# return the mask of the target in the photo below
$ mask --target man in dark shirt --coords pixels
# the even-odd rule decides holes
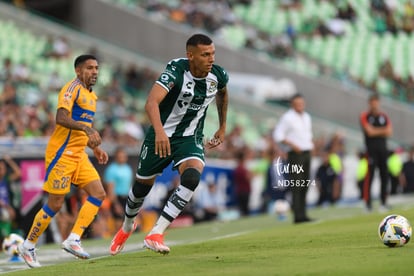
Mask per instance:
[[[242,216],[245,216],[249,214],[249,203],[251,188],[251,182],[252,176],[246,165],[246,161],[247,157],[245,151],[241,151],[236,154],[237,165],[233,172],[233,178],[235,186],[235,192],[237,199],[238,205]]]
[[[374,173],[376,168],[379,168],[381,183],[381,209],[387,210],[386,202],[387,196],[388,173],[387,166],[388,151],[387,148],[387,138],[392,135],[392,125],[390,119],[384,112],[380,110],[380,100],[378,94],[372,94],[369,99],[369,109],[366,111],[361,113],[360,118],[360,122],[364,135],[368,158],[369,165],[368,168],[368,172],[363,185],[363,198],[369,211],[372,209],[371,198],[371,186]]]
[[[333,204],[336,199],[334,193],[334,184],[337,179],[338,175],[332,167],[329,161],[329,153],[324,152],[322,156],[322,163],[318,168],[316,174],[316,179],[318,186],[319,192],[319,198],[317,202],[317,206],[320,206],[326,202]]]

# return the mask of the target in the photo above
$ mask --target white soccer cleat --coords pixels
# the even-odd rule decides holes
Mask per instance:
[[[75,256],[82,259],[89,259],[90,257],[90,255],[85,251],[84,250],[81,245],[81,241],[79,240],[65,240],[62,244],[62,249]]]
[[[34,251],[38,250],[36,248],[28,249],[23,246],[23,243],[22,243],[18,245],[17,250],[19,254],[30,268],[37,268],[42,266],[40,264],[37,260],[36,252]]]

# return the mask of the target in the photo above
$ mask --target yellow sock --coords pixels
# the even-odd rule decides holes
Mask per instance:
[[[27,236],[27,240],[32,244],[36,244],[39,238],[49,225],[51,221],[51,220],[55,214],[48,206],[46,203],[38,212],[35,217],[33,221],[33,223],[28,235]]]
[[[103,202],[95,198],[89,196],[81,208],[74,226],[71,232],[72,233],[79,235],[79,237],[81,237],[85,229],[91,224],[95,217],[98,212],[99,208],[102,203]]]

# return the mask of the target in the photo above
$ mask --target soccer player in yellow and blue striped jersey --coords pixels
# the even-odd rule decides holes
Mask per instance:
[[[99,209],[106,195],[98,173],[90,161],[85,150],[86,146],[92,148],[95,156],[100,164],[106,164],[108,160],[108,154],[100,148],[101,138],[99,134],[92,126],[96,108],[97,96],[91,87],[96,83],[99,69],[97,58],[91,55],[81,55],[76,58],[74,63],[76,78],[66,84],[59,93],[55,129],[47,145],[45,156],[46,172],[43,190],[48,193],[48,201],[38,212],[35,217],[31,228],[23,244],[19,245],[19,253],[30,267],[41,267],[36,257],[35,248],[38,239],[46,229],[54,216],[61,208],[64,202],[65,195],[69,193],[71,184],[85,191],[89,196],[80,209],[77,219],[70,234],[62,244],[63,249],[79,258],[88,259],[90,255],[81,248],[80,239],[85,229],[91,224]]]

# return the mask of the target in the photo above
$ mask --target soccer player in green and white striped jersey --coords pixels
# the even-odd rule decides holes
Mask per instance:
[[[134,221],[145,198],[150,191],[157,175],[161,175],[163,171],[172,161],[180,176],[180,184],[168,200],[156,224],[144,240],[145,247],[161,254],[167,254],[170,250],[163,242],[163,233],[170,224],[180,213],[191,198],[198,184],[205,164],[204,159],[204,151],[203,132],[204,122],[209,104],[215,99],[219,118],[219,126],[212,139],[205,145],[210,148],[218,146],[224,140],[226,128],[226,120],[228,100],[227,86],[228,76],[223,68],[215,64],[215,47],[212,41],[208,36],[201,34],[195,34],[188,39],[186,45],[186,52],[187,58],[174,59],[168,63],[165,69],[150,91],[145,107],[146,112],[151,122],[151,127],[148,131],[141,149],[135,183],[130,191],[125,209],[125,217],[123,225],[113,239],[110,248],[110,253],[115,256],[122,250],[126,241],[135,228]]]

